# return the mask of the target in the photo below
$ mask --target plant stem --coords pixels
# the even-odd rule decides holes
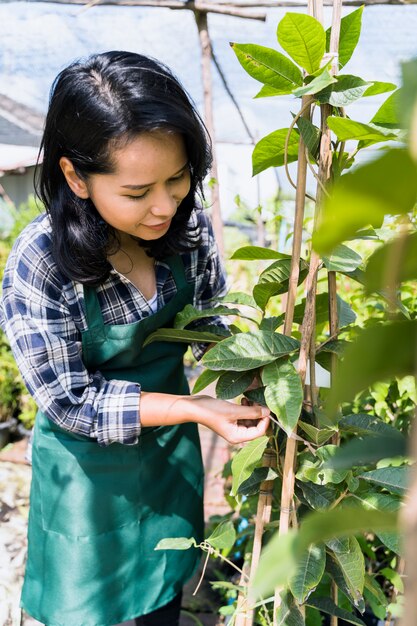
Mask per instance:
[[[209,558],[212,551],[211,547],[207,552],[201,576],[195,589],[192,595],[196,595],[201,585],[204,578],[204,577],[208,563]]]

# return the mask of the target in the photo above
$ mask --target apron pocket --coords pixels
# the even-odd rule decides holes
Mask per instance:
[[[43,529],[74,537],[87,537],[109,532],[130,524],[139,523],[139,486],[140,482],[138,450],[136,446],[126,446],[115,444],[105,448],[99,446],[96,442],[88,440],[84,441],[63,439],[42,434],[34,451],[34,468],[38,475],[41,494],[42,523]]]

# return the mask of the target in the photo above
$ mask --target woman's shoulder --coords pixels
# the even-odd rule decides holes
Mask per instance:
[[[17,237],[12,248],[13,252],[28,250],[28,248],[38,249],[46,253],[51,250],[51,227],[49,218],[46,213],[42,213],[36,217],[23,229]]]
[[[10,272],[16,273],[21,277],[34,284],[36,275],[52,276],[57,269],[52,254],[52,244],[50,220],[46,213],[42,213],[29,223],[21,232],[16,239],[14,243],[6,265],[6,274]]]
[[[207,211],[200,207],[196,207],[192,212],[190,217],[189,224],[192,228],[196,228],[199,230],[201,238],[203,242],[209,241],[213,236],[213,229],[211,219]]]

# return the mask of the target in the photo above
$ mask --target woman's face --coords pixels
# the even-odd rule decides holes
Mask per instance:
[[[114,171],[109,174],[96,174],[89,176],[86,185],[88,193],[102,219],[122,234],[126,234],[149,241],[157,239],[165,235],[180,204],[190,190],[190,175],[187,154],[182,136],[178,134],[156,131],[139,135],[131,141],[113,152],[112,156]]]

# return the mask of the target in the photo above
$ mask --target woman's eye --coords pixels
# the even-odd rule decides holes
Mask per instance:
[[[126,197],[132,200],[138,200],[142,199],[146,197],[148,193],[148,191],[147,191],[141,195],[127,195]]]
[[[170,179],[170,181],[175,182],[175,181],[179,181],[184,178],[185,172],[184,170],[179,176],[174,177]]]

